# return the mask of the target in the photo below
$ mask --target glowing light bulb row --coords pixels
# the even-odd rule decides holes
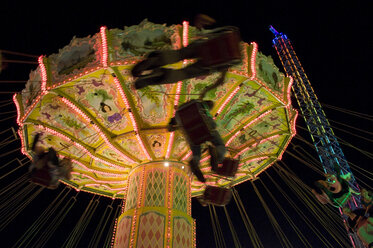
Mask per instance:
[[[74,146],[75,146],[81,149],[90,155],[93,159],[98,161],[104,164],[106,164],[121,170],[123,171],[124,169],[123,167],[110,162],[97,157],[94,155],[87,149],[82,145],[72,140],[66,136],[54,130],[44,126],[40,125],[38,125],[38,128],[42,129],[64,140],[67,142],[72,142]]]
[[[44,60],[44,56],[39,56],[38,61],[40,69],[41,75],[41,80],[42,78],[41,85],[41,90],[43,94],[46,90],[47,78],[47,73],[46,68],[43,61]]]
[[[231,91],[231,94],[229,96],[220,107],[217,112],[216,115],[219,115],[222,111],[224,108],[228,103],[236,94],[239,90],[240,89],[240,85],[238,85],[232,93]]]
[[[110,62],[110,66],[126,65],[134,64],[138,63],[138,60],[126,60],[124,61],[120,61]]]
[[[253,80],[256,76],[256,58],[258,50],[258,46],[257,43],[253,42],[250,44],[253,45],[253,48],[250,60],[251,71],[252,75],[251,74],[250,80]]]
[[[148,160],[151,160],[150,154],[148,152],[139,134],[140,133],[136,133],[136,138],[138,141]]]
[[[26,148],[22,134],[22,129],[20,128],[17,132],[20,138],[21,142],[21,153],[25,155],[31,159],[31,156],[26,152]]]
[[[292,84],[293,86],[293,79],[290,75],[289,77],[290,79],[287,90],[286,91],[286,97],[287,103],[286,107],[290,106],[291,104],[291,97],[290,99]]]
[[[295,136],[297,132],[296,129],[296,121],[298,117],[298,115],[299,115],[297,110],[293,110],[295,111],[295,115],[293,119],[291,124],[292,136],[293,137]],[[290,113],[290,105],[288,108],[288,112]]]
[[[167,160],[170,156],[172,145],[173,145],[174,137],[175,132],[171,132],[170,135],[169,142],[168,144],[166,153],[165,157]]]
[[[192,226],[193,230],[192,232],[193,238],[192,236],[193,240],[194,245],[193,243],[194,248],[196,248],[196,221],[194,218]]]
[[[106,32],[107,28],[104,26],[100,28],[101,42],[102,54],[101,63],[104,68],[107,68],[108,66],[108,50],[107,39]]]
[[[188,215],[191,215],[191,204],[192,206],[191,201],[192,198],[191,193],[191,179],[188,175],[186,179],[188,184],[187,183],[187,188],[188,200],[187,198],[188,206]]]
[[[111,241],[111,248],[115,247],[114,246],[116,234],[117,228],[118,217],[117,219],[116,217],[114,226],[113,231],[113,233]],[[118,245],[117,243],[116,245]]]
[[[180,160],[185,161],[186,160],[192,155],[192,151],[190,151]]]
[[[130,115],[131,122],[135,132],[136,137],[142,149],[148,160],[151,160],[150,154],[148,152],[139,134],[137,123],[132,112],[131,107],[127,98],[127,97],[122,88],[119,79],[116,77],[114,77],[114,80],[116,87],[118,90],[125,104],[128,111],[129,117]]]
[[[189,22],[187,21],[183,21],[183,45],[184,47],[188,46],[188,38],[189,26]]]
[[[240,130],[239,130],[227,141],[225,145],[227,146],[231,145],[230,144],[234,139],[235,138],[241,133],[248,127],[252,125],[254,123],[263,118],[267,115],[273,111],[271,110],[269,110],[265,112],[260,115],[256,118],[251,121],[247,124]]]
[[[42,97],[42,94],[39,95],[34,99],[32,103],[27,109],[24,114],[22,118],[20,118],[20,122],[22,126],[23,124],[21,123],[23,123],[26,118],[27,118],[31,111],[38,103]]]
[[[167,206],[168,210],[167,211],[168,217],[168,221],[166,229],[167,235],[166,234],[167,240],[167,242],[166,247],[170,248],[171,234],[171,216],[172,210],[171,212],[172,206],[172,202],[171,193],[173,188],[172,185],[172,181],[174,173],[173,174],[173,169],[169,169],[168,172],[168,197]]]
[[[17,99],[17,95],[16,92],[13,96],[13,101],[16,107],[17,113],[17,120],[16,118],[17,124],[21,127],[23,125],[20,121],[21,112],[19,104]]]

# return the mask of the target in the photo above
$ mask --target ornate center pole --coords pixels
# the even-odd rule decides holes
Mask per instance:
[[[184,165],[174,162],[152,162],[138,166],[131,171],[128,182],[128,191],[125,197],[126,201],[124,211],[118,220],[117,228],[114,247],[147,247],[151,248],[164,247],[175,247],[186,248],[195,247],[194,221],[191,216],[191,190],[190,179],[186,172],[182,169]]]

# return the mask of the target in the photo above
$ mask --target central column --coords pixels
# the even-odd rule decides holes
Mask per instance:
[[[191,215],[191,192],[190,179],[186,172],[182,169],[184,165],[174,162],[152,162],[135,167],[130,173],[128,181],[128,189],[125,198],[125,204],[124,211],[118,219],[114,247],[129,247],[162,248],[167,247],[188,248],[195,247],[195,225]]]

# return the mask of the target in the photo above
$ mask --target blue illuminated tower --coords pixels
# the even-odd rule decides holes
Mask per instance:
[[[294,94],[312,139],[325,173],[336,173],[335,169],[336,167],[341,170],[342,174],[351,173],[352,179],[350,182],[350,186],[354,191],[358,192],[360,191],[357,183],[351,172],[350,168],[346,159],[322,108],[302,66],[289,40],[286,35],[278,32],[270,25],[270,31],[276,36],[273,40],[273,45],[276,50],[287,75],[293,77],[294,81],[292,88]],[[354,209],[360,206],[360,199],[354,195],[347,205],[352,209]],[[360,242],[354,242],[358,246]]]

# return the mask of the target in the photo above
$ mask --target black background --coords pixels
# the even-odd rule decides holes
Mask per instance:
[[[321,103],[372,115],[372,81],[370,75],[372,69],[373,29],[371,15],[372,5],[370,1],[284,1],[195,1],[175,1],[166,3],[162,1],[60,1],[38,2],[2,1],[0,8],[1,27],[0,32],[0,49],[39,55],[49,55],[68,44],[73,36],[84,37],[99,32],[100,27],[104,25],[110,29],[139,24],[145,18],[154,23],[181,24],[183,20],[193,21],[196,14],[204,13],[217,20],[216,26],[233,25],[240,28],[243,40],[247,42],[255,41],[259,47],[259,51],[272,56],[278,67],[282,68],[271,42],[273,35],[268,29],[269,25],[286,34],[290,39],[296,52]],[[254,223],[265,247],[280,247],[268,222],[262,208],[249,183],[245,183],[237,187],[248,212]],[[58,190],[45,192],[22,213],[21,217],[0,235],[6,240],[5,245],[12,245],[32,222],[37,210],[47,206],[57,194]],[[207,209],[200,207],[193,198],[193,217],[197,219],[197,247],[215,247]],[[80,194],[81,202],[75,210],[75,214],[63,225],[54,239],[49,243],[47,247],[58,247],[74,224],[92,196],[88,194]],[[327,118],[372,132],[372,123],[325,107]],[[30,71],[37,66],[21,64],[9,64],[0,75],[0,80],[27,80]],[[283,160],[292,167],[309,186],[319,176],[306,170],[304,165],[285,154]],[[372,172],[370,165],[371,161],[361,154],[343,145],[346,159]],[[243,247],[251,247],[234,204],[229,204],[229,209]],[[334,129],[336,135],[366,151],[372,151],[372,143]],[[25,84],[1,83],[1,92],[15,92],[23,89]],[[228,247],[233,247],[229,230],[221,215]],[[0,123],[3,130],[12,126],[16,127],[15,118]],[[308,238],[315,248],[324,246],[309,233]],[[294,247],[303,247],[290,233],[288,238],[293,240]],[[0,94],[1,100],[11,99],[12,94]],[[286,201],[282,201],[283,206],[292,215],[292,210],[287,206]],[[111,200],[101,199],[103,209]],[[310,140],[307,133],[299,130],[300,135]],[[83,237],[82,248],[86,244],[89,235]],[[16,109],[10,104],[3,112]],[[296,124],[304,126],[301,116]],[[294,219],[300,227],[303,223],[298,221],[294,214]],[[23,157],[19,152],[11,156]],[[269,168],[268,172],[276,176],[273,170]],[[371,181],[361,178],[370,185]],[[273,185],[267,184],[276,192]],[[10,60],[14,56],[6,55]]]

